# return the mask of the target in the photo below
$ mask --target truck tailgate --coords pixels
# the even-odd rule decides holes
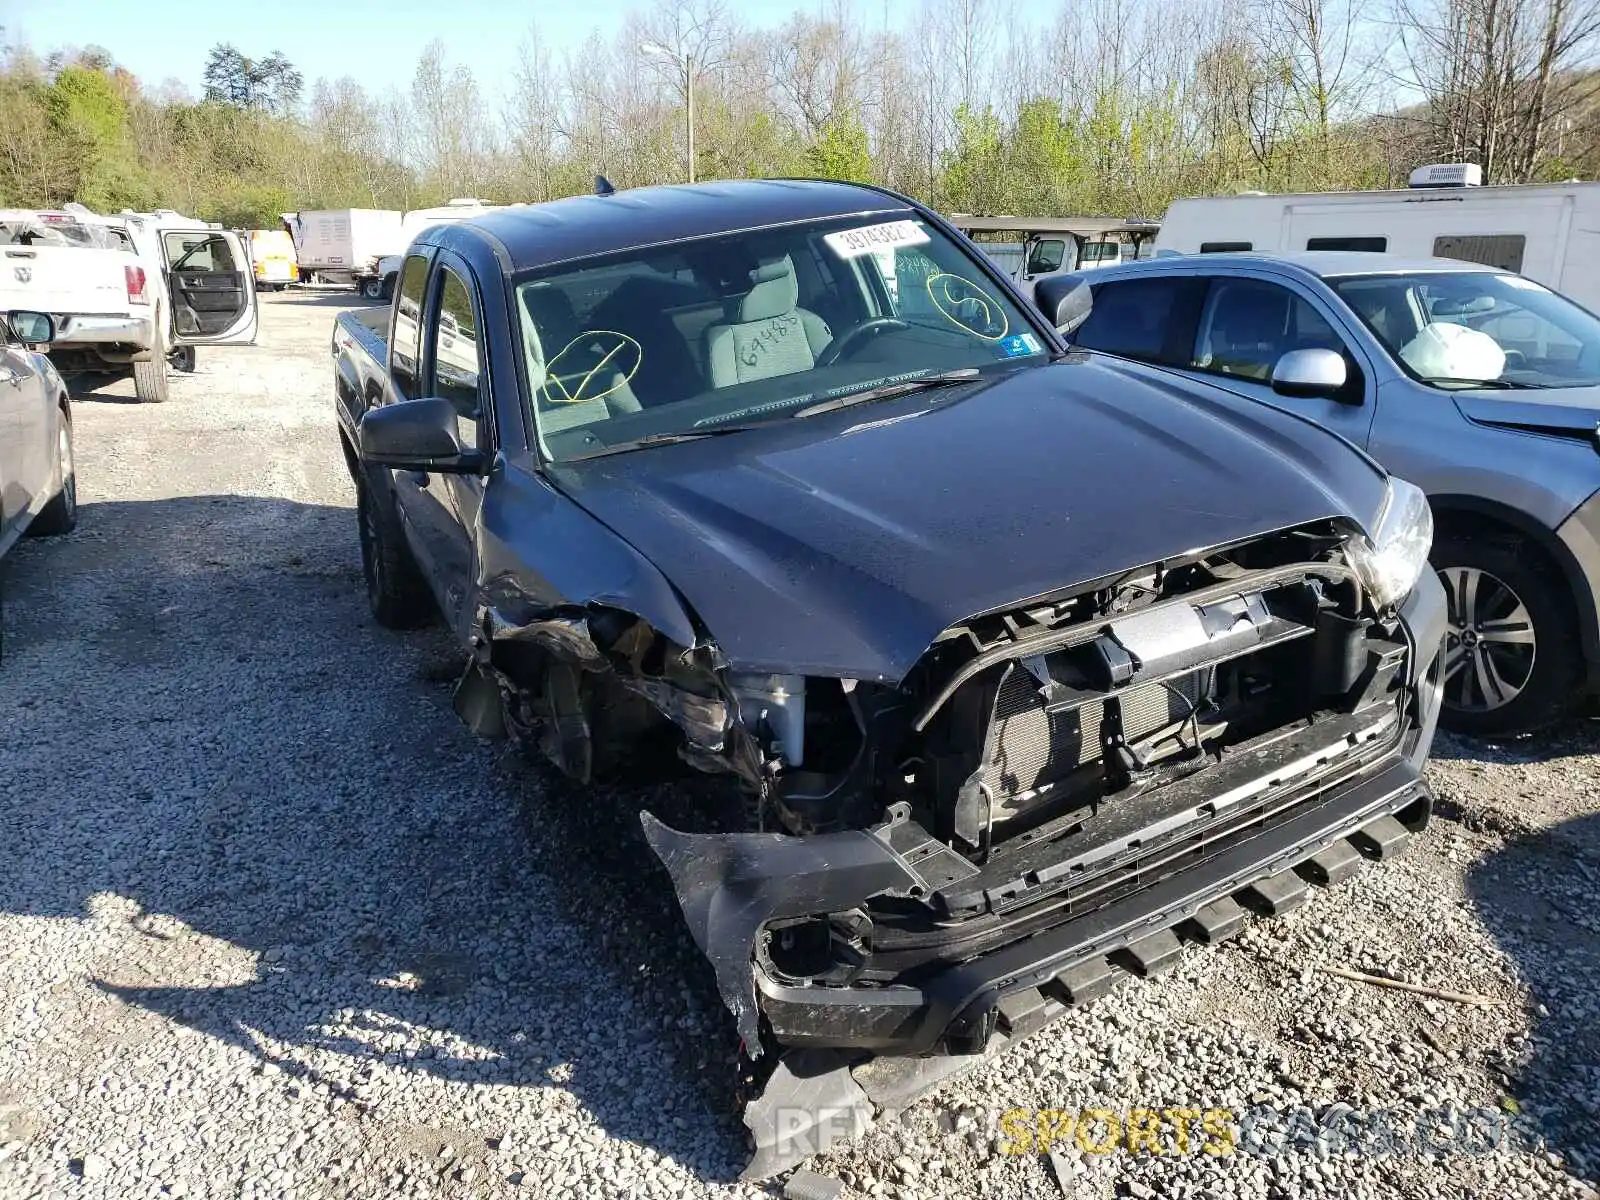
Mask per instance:
[[[125,251],[73,246],[38,245],[7,245],[0,249],[0,311],[24,309],[54,314],[128,315],[130,311],[124,267],[140,265],[137,257]]]

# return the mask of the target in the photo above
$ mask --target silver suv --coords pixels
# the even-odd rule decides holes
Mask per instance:
[[[1034,298],[1077,346],[1167,367],[1307,417],[1366,449],[1392,472],[1423,487],[1434,508],[1437,532],[1431,559],[1450,597],[1443,724],[1461,733],[1500,736],[1539,728],[1564,714],[1600,677],[1600,320],[1571,301],[1519,275],[1472,263],[1355,252],[1311,252],[1276,256],[1225,253],[1161,258],[1041,281]]]

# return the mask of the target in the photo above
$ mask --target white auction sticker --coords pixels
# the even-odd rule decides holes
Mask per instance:
[[[884,223],[826,234],[823,239],[836,254],[843,258],[849,259],[880,250],[929,242],[929,235],[917,221],[903,220]]]

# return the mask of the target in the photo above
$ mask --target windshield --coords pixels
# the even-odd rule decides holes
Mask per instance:
[[[1600,320],[1567,299],[1522,276],[1484,272],[1441,272],[1371,276],[1329,281],[1345,302],[1356,312],[1410,376],[1448,390],[1486,384],[1502,388],[1557,388],[1600,384]]]
[[[908,385],[976,367],[978,376],[1046,361],[1048,347],[1037,329],[958,244],[919,220],[878,217],[833,219],[703,239],[636,252],[541,275],[518,286],[522,341],[539,438],[547,457],[560,461],[643,439],[791,417],[817,404],[890,385]]]

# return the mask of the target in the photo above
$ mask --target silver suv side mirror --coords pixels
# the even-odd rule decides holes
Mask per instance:
[[[15,310],[7,315],[7,320],[16,339],[25,346],[42,346],[47,345],[54,340],[56,331],[53,317],[43,313],[24,310]]]
[[[1307,398],[1338,398],[1348,382],[1348,370],[1343,356],[1332,350],[1321,348],[1291,350],[1279,359],[1272,372],[1271,385],[1275,392],[1288,397]]]

